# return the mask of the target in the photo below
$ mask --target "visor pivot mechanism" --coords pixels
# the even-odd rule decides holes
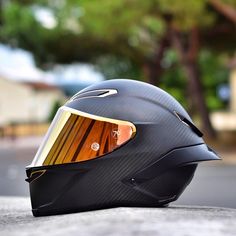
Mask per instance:
[[[91,144],[91,149],[94,151],[98,151],[100,147],[100,145],[96,142],[95,142]]]

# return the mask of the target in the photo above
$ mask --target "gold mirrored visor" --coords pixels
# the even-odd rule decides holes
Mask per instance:
[[[58,111],[34,159],[29,167],[44,166],[61,164],[78,162],[90,160],[104,155],[113,151],[134,137],[136,130],[135,126],[131,122],[112,119],[93,115],[63,106]]]

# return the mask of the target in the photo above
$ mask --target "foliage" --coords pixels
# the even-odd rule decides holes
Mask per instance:
[[[213,53],[208,52],[210,51],[203,51],[200,55],[199,62],[202,73],[202,79],[204,87],[205,95],[209,109],[212,110],[217,110],[225,108],[225,106],[228,104],[226,103],[220,99],[217,93],[220,85],[229,83],[228,82],[229,75],[229,71],[226,66],[226,62],[224,56],[218,57]]]
[[[218,85],[226,82],[227,72],[223,58],[235,50],[236,31],[232,24],[213,9],[208,0],[151,0],[147,1],[135,0],[102,0],[98,1],[74,0],[47,1],[43,0],[31,1],[18,1],[6,1],[7,3],[1,6],[0,25],[0,40],[5,43],[25,48],[33,52],[39,66],[44,67],[54,63],[67,63],[78,61],[95,63],[98,68],[105,74],[108,79],[118,77],[125,77],[143,80],[148,79],[143,69],[146,62],[150,62],[160,47],[161,40],[168,31],[170,20],[173,27],[187,35],[193,26],[198,27],[204,48],[200,50],[199,63],[207,99],[210,109],[217,109],[222,108],[224,104],[215,96]],[[164,54],[164,57],[161,61],[163,72],[159,85],[170,92],[182,103],[187,107],[186,96],[186,79],[181,67],[181,63],[173,49],[169,47]],[[44,27],[35,17],[35,11],[41,8],[50,10],[56,21],[55,27],[49,28]],[[236,0],[220,0],[231,6],[236,7]],[[221,28],[226,30],[220,32]]]
[[[137,65],[128,59],[126,58],[119,57],[112,55],[108,55],[106,56],[102,56],[97,58],[94,62],[97,66],[98,70],[104,75],[106,79],[126,78],[133,79],[141,79],[144,77],[141,70],[140,69]]]
[[[58,110],[62,105],[61,101],[56,100],[53,104],[51,110],[51,111],[49,115],[48,119],[49,123],[50,121],[51,123],[54,118]]]

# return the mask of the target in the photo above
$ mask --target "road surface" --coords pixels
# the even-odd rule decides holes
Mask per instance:
[[[36,218],[32,216],[30,209],[29,198],[0,197],[0,235],[5,236],[26,236],[31,235],[38,236],[47,235],[54,236],[76,235],[87,236],[91,235],[102,236],[118,236],[122,235],[139,236],[168,236],[172,235],[177,236],[207,236],[211,235],[218,236],[236,236],[236,209],[200,207],[179,207],[173,206],[166,208],[117,208],[71,214]]]

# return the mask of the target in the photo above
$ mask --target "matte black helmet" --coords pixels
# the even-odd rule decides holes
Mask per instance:
[[[120,79],[106,81],[90,86],[81,91],[74,96],[63,106],[59,109],[31,165],[26,167],[27,179],[29,183],[33,215],[37,216],[75,212],[121,206],[163,206],[177,199],[192,179],[198,163],[203,161],[220,159],[205,143],[201,137],[202,135],[182,106],[170,95],[161,89],[146,83],[131,80]]]

